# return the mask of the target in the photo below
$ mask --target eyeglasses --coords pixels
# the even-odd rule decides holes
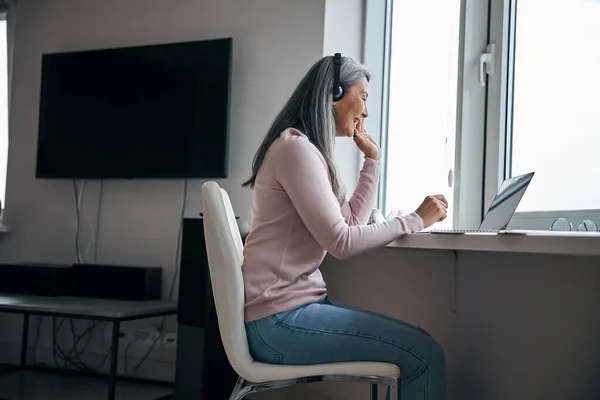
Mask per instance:
[[[551,228],[552,231],[573,231],[573,225],[567,218],[559,217],[552,223]],[[597,224],[593,220],[587,219],[579,223],[577,227],[577,231],[590,232],[597,232],[598,228]]]

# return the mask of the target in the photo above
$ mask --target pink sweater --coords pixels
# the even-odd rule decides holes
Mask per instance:
[[[360,175],[357,187],[351,198],[340,207],[339,203],[333,193],[325,160],[315,146],[300,132],[294,129],[287,129],[270,147],[257,176],[255,183],[251,230],[246,240],[242,268],[245,287],[245,320],[251,321],[322,300],[326,294],[326,285],[318,268],[327,252],[337,258],[344,259],[369,250],[386,245],[403,234],[423,230],[423,222],[416,213],[375,224],[366,225],[376,197],[381,162],[366,157]]]

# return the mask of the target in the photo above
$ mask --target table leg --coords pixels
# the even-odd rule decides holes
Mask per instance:
[[[113,328],[111,346],[110,366],[109,377],[109,381],[108,400],[114,400],[115,396],[116,382],[117,364],[118,358],[118,348],[119,336],[120,324],[118,320],[113,320]]]
[[[30,315],[26,312],[23,316],[22,336],[21,349],[21,355],[20,364],[23,368],[27,363],[27,358],[26,360],[27,354],[28,339],[29,325],[29,321]]]

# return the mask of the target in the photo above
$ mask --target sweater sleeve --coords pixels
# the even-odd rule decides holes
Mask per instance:
[[[365,157],[356,188],[350,199],[342,205],[341,210],[347,224],[352,226],[357,225],[366,225],[368,221],[377,193],[380,171],[380,161]]]
[[[304,138],[293,138],[284,141],[278,149],[274,175],[289,197],[300,217],[317,242],[328,252],[337,258],[344,259],[369,250],[384,246],[403,234],[417,231],[423,228],[422,220],[416,213],[394,218],[385,222],[363,226],[349,226],[343,216],[339,204],[332,191],[327,168],[322,158],[312,144]]]

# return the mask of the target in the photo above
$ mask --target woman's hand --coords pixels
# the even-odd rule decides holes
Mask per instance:
[[[364,129],[364,120],[361,119],[356,126],[354,130],[354,134],[353,138],[355,143],[361,152],[367,157],[371,158],[375,160],[379,160],[380,156],[380,149],[376,142]]]
[[[415,212],[422,218],[424,224],[424,228],[430,227],[433,223],[442,221],[446,218],[447,214],[448,203],[446,199],[443,195],[435,195],[426,197],[423,202]]]

